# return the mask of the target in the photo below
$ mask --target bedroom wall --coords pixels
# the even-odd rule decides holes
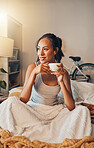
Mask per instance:
[[[23,54],[22,56],[23,60],[22,64],[23,68],[23,81],[28,64],[29,64],[35,61],[36,55],[35,49],[36,41],[41,35],[48,32],[52,32],[56,34],[58,36],[62,38],[63,42],[63,51],[65,55],[64,59],[63,57],[63,61],[69,68],[71,63],[69,59],[67,59],[69,55],[80,56],[81,56],[83,61],[86,62],[94,62],[94,15],[93,17],[94,11],[94,0],[10,0],[6,0],[2,2],[0,1],[1,5],[0,6],[1,9],[5,9],[8,13],[11,16],[18,20],[23,25],[22,38],[22,48]]]

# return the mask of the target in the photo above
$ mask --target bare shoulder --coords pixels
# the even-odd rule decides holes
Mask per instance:
[[[25,86],[28,81],[29,78],[33,70],[36,66],[34,62],[32,65],[31,63],[28,67],[26,72],[24,85]]]
[[[31,71],[36,67],[35,63],[31,63],[33,64],[28,65],[27,71],[29,72],[33,72]]]

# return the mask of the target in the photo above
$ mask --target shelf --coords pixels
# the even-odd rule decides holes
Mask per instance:
[[[10,85],[9,90],[18,86],[20,86],[20,84],[16,84],[11,86]]]
[[[8,93],[0,93],[0,100],[3,96],[4,97],[8,96]]]
[[[14,72],[9,72],[9,75],[15,74],[20,72],[21,71],[18,71]]]
[[[14,60],[16,59],[12,60],[9,60],[9,62],[12,62],[10,63],[15,62],[20,62],[20,60]]]
[[[22,68],[21,64],[22,64],[21,60],[22,54],[22,24],[21,24],[17,21],[10,17],[8,17],[7,20],[7,37],[8,37],[14,40],[13,56],[11,57],[0,57],[0,67],[5,68],[3,69],[7,71],[7,73],[3,73],[1,74],[0,72],[0,80],[4,80],[5,81],[7,85],[6,84],[6,89],[1,88],[1,92],[4,93],[8,93],[10,89],[15,88],[13,87],[21,86],[22,72],[21,68]]]

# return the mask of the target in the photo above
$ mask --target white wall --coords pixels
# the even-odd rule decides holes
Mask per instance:
[[[86,62],[94,62],[94,10],[94,0],[9,0],[7,1],[3,1],[3,7],[6,7],[8,14],[16,19],[21,23],[23,24],[23,32],[22,36],[23,40],[22,39],[23,59],[23,80],[24,78],[25,72],[28,65],[29,64],[35,61],[36,56],[35,47],[36,42],[39,37],[43,34],[48,32],[52,32],[63,39],[63,50],[66,57],[70,56],[68,55],[81,56],[83,61]],[[63,62],[69,67],[70,65],[70,60],[69,62],[67,58],[63,58]],[[1,3],[2,0],[0,0]]]

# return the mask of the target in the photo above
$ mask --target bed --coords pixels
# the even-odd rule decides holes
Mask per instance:
[[[92,83],[83,82],[79,82],[72,80],[71,81],[71,86],[73,97],[75,101],[75,104],[79,105],[80,104],[86,106],[90,111],[91,116],[92,128],[92,134],[90,135],[94,135],[94,84]],[[22,87],[18,87],[14,88],[9,91],[9,95],[10,97],[14,96],[18,96],[16,97],[20,98],[20,94],[22,90]],[[62,98],[58,98],[58,99],[60,103],[64,103],[64,100]]]
[[[79,146],[80,143],[80,147],[84,142],[85,140],[85,145],[87,142],[87,146],[89,142],[89,145],[91,141],[91,144],[94,140],[94,127],[93,120],[92,121],[92,128],[91,137],[89,136],[90,137],[86,137],[79,139],[74,139],[76,140],[70,139],[66,139],[59,145],[55,143],[56,144],[52,144],[48,142],[47,142],[38,141],[38,139],[32,142],[28,141],[28,139],[24,139],[27,137],[29,138],[29,135],[28,135],[25,137],[23,136],[16,136],[18,137],[12,136],[7,130],[8,135],[7,137],[5,141],[3,139],[3,143],[9,143],[9,139],[7,141],[7,138],[11,138],[10,139],[10,143],[12,141],[17,141],[13,143],[19,142],[18,143],[18,145],[26,145],[26,142],[28,146],[29,144],[29,147],[34,147],[35,144],[35,147],[40,147],[44,146],[49,147],[58,147],[62,145],[62,147],[67,144],[67,148],[69,146],[75,145],[75,144]],[[94,116],[93,112],[94,110],[94,84],[92,84],[84,82],[77,82],[72,80],[71,82],[71,86],[73,94],[73,96],[75,100],[77,106],[79,106],[79,104],[81,104],[88,107],[91,113],[92,117],[92,120]],[[22,87],[16,87],[18,88],[11,89],[9,93],[9,98],[11,99],[17,97],[15,98],[19,99],[21,91],[22,91]],[[62,103],[65,101],[63,99],[59,98],[58,98],[61,104]],[[1,133],[7,132],[1,128]],[[20,127],[18,130],[20,133],[20,135],[23,131],[20,130]],[[8,127],[9,131],[11,132],[11,128],[12,128],[11,126],[10,129],[9,130],[9,126]],[[13,121],[9,121],[9,123],[11,122]],[[10,119],[5,119],[8,120]],[[29,130],[31,129],[26,129]],[[18,132],[17,134],[19,135]],[[45,139],[43,140],[45,141]],[[15,113],[15,110],[14,111]],[[19,113],[20,115],[20,112]]]

